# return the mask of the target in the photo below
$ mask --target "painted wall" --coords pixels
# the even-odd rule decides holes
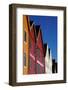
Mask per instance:
[[[45,71],[47,73],[49,73],[49,61],[48,63],[49,59],[49,55],[48,50],[48,46],[47,46],[45,59],[45,68],[46,66]]]
[[[50,73],[52,73],[52,54],[50,49],[50,54],[49,61],[50,63],[49,62]]]

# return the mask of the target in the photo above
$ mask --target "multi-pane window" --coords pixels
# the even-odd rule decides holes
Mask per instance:
[[[39,75],[40,71],[40,66],[41,65],[37,64],[37,72]]]
[[[44,68],[43,66],[42,71],[42,73],[45,73]]]
[[[31,41],[29,39],[29,48],[31,48]]]
[[[44,61],[45,59],[43,55],[42,58],[42,62],[44,65],[45,62]]]
[[[26,66],[26,53],[24,53],[23,60],[24,66]]]
[[[24,41],[26,41],[26,32],[24,30]]]
[[[30,57],[29,63],[29,67],[32,67],[32,61]]]
[[[37,50],[37,54],[39,60],[40,58],[40,49],[39,48],[35,49]]]

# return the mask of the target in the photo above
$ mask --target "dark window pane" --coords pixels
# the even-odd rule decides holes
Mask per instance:
[[[42,73],[45,73],[44,68],[43,66]]]
[[[26,54],[24,52],[24,58],[23,61],[25,67],[26,65]]]
[[[26,32],[24,30],[24,41],[26,41]]]
[[[31,41],[29,39],[29,48],[31,48]]]
[[[40,49],[39,48],[35,49],[37,50],[37,55],[39,59],[40,57]]]
[[[32,60],[30,58],[29,63],[29,67],[32,67]]]
[[[30,58],[30,68],[32,65],[32,60]]]
[[[37,64],[37,72],[39,75],[40,71],[40,66],[41,65]]]

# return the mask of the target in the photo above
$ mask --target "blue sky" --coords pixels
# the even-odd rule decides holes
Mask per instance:
[[[38,25],[38,23],[41,27],[42,33],[43,43],[47,43],[49,48],[50,48],[52,53],[52,57],[57,61],[57,17],[55,16],[29,16],[30,20],[33,20],[36,25]]]

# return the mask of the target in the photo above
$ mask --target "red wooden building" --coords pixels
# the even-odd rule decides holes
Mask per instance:
[[[36,25],[35,28],[36,28],[35,31],[36,44],[36,54],[35,52],[36,56],[36,72],[37,74],[41,74],[45,73],[45,65],[44,60],[45,62],[44,58],[43,45],[42,34],[41,29],[39,25]]]
[[[29,35],[29,64],[28,62],[29,66],[29,68],[28,69],[30,70],[28,70],[30,75],[31,74],[35,74],[36,73],[36,69],[35,64],[36,63],[35,58],[35,43],[36,45],[35,40],[35,32],[34,28],[35,30],[33,21],[30,21],[29,24],[29,30],[30,28]]]

